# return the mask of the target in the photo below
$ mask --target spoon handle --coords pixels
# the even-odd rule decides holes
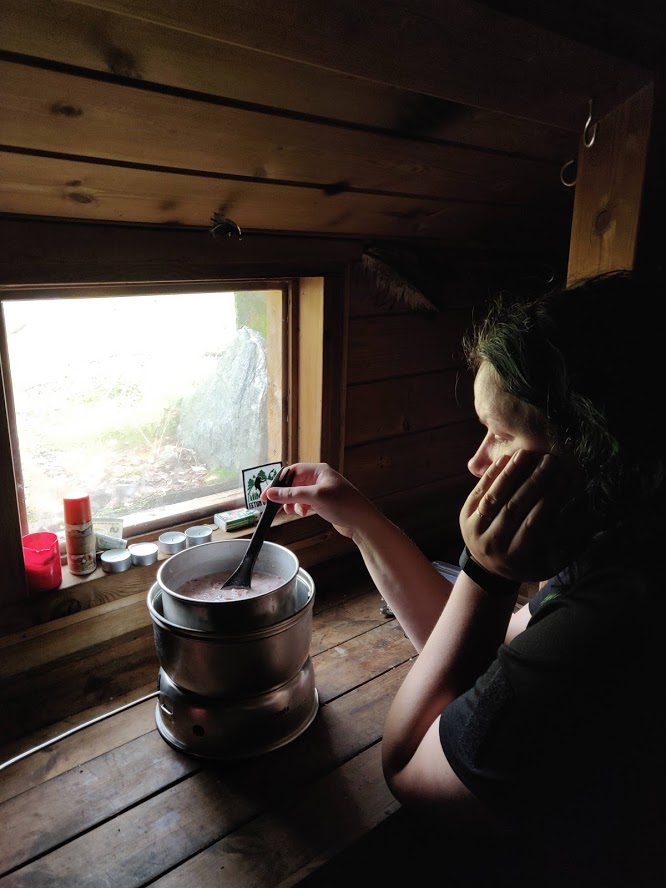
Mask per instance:
[[[267,501],[251,539],[245,554],[245,559],[253,564],[264,541],[264,539],[273,519],[280,508],[280,504],[272,501]]]
[[[280,504],[267,500],[263,511],[249,543],[240,565],[232,575],[223,583],[223,588],[231,586],[250,587],[253,568],[260,550],[273,519],[280,508]],[[282,468],[270,486],[290,486],[295,473]]]

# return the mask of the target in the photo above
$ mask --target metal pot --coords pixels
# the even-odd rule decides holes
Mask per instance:
[[[229,633],[213,632],[178,625],[164,615],[165,592],[156,582],[148,593],[148,607],[153,623],[154,638],[159,661],[169,678],[179,687],[203,696],[233,698],[262,693],[287,681],[299,672],[309,655],[312,633],[312,613],[315,589],[312,577],[300,568],[294,583],[295,592],[291,598],[290,616],[276,623],[249,631]],[[223,602],[224,607],[237,602]]]
[[[216,573],[234,570],[240,564],[250,541],[237,539],[209,542],[183,550],[173,555],[161,565],[157,572],[157,582],[163,593],[162,600],[163,616],[174,624],[193,629],[225,633],[251,631],[277,623],[293,615],[298,608],[299,598],[297,583],[299,564],[297,557],[287,548],[271,542],[264,542],[257,557],[254,570],[280,577],[284,581],[276,589],[262,594],[230,601],[203,601],[181,594],[180,590],[186,582]]]

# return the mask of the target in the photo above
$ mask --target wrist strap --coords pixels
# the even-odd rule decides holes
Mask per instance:
[[[459,561],[460,568],[479,586],[487,593],[493,596],[515,594],[520,584],[514,581],[490,572],[476,562],[473,558],[466,545],[461,554]]]

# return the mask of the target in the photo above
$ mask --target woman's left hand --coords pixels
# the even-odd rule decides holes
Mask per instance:
[[[558,525],[558,519],[570,489],[559,459],[554,455],[518,449],[513,455],[504,455],[489,467],[467,498],[460,513],[461,534],[474,559],[490,571],[520,582],[541,580],[553,576],[566,565],[568,559],[562,549]]]

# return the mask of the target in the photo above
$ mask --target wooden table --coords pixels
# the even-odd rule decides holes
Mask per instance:
[[[361,578],[338,591],[316,596],[311,653],[320,703],[318,714],[308,729],[288,745],[254,759],[225,763],[207,763],[171,748],[156,730],[154,695],[118,712],[118,699],[109,702],[107,712],[114,713],[0,769],[0,887],[129,888],[151,884],[163,888],[206,888],[210,886],[285,886],[297,884],[390,817],[399,807],[382,780],[379,742],[389,705],[416,654],[396,620],[380,614],[380,597],[368,578]],[[35,747],[32,737],[2,747],[2,763]],[[154,684],[134,689],[125,702],[156,693]],[[48,740],[73,727],[68,723],[58,723]],[[155,679],[160,666],[155,656]]]

